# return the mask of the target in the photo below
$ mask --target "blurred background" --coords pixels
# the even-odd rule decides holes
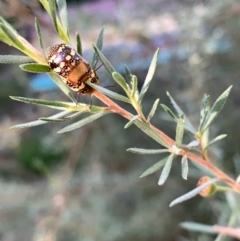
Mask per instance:
[[[116,115],[108,115],[82,128],[69,133],[57,134],[57,131],[70,123],[50,124],[28,129],[8,129],[13,125],[31,121],[54,114],[54,110],[18,102],[11,100],[8,95],[55,100],[67,100],[66,96],[48,79],[47,75],[34,75],[21,71],[17,65],[1,65],[0,70],[0,240],[9,241],[75,241],[79,240],[88,241],[134,241],[162,241],[215,240],[214,236],[197,233],[191,233],[179,228],[178,223],[185,221],[193,221],[211,225],[216,224],[227,225],[230,210],[223,195],[219,195],[209,199],[196,198],[169,209],[169,202],[195,187],[198,179],[204,174],[191,165],[189,180],[184,182],[181,177],[180,159],[175,161],[169,178],[162,188],[157,185],[160,172],[139,180],[143,171],[163,157],[159,156],[143,156],[125,152],[129,147],[158,148],[157,144],[134,127],[123,129],[127,121]],[[91,61],[93,52],[90,42],[96,42],[101,27],[105,24],[105,32],[103,52],[117,70],[123,74],[125,63],[139,79],[140,87],[144,80],[152,57],[157,48],[161,48],[156,74],[144,101],[144,110],[147,114],[156,98],[161,98],[161,103],[171,106],[165,92],[169,91],[186,113],[194,125],[198,128],[201,99],[204,93],[210,94],[212,102],[230,85],[235,85],[224,109],[211,129],[211,137],[226,133],[229,137],[211,148],[211,159],[234,178],[240,173],[240,130],[239,119],[240,89],[239,85],[240,75],[239,67],[240,59],[240,2],[236,0],[213,1],[209,0],[150,0],[146,1],[128,0],[111,0],[77,1],[68,1],[70,32],[74,40],[76,31],[81,34],[84,58]],[[16,28],[18,32],[40,50],[34,27],[34,16],[39,17],[45,49],[60,42],[49,17],[43,10],[38,1],[32,0],[0,0],[0,14]],[[172,137],[175,135],[175,126],[159,107],[152,123]],[[101,86],[112,86],[114,83],[102,66],[98,71]],[[0,43],[0,54],[20,54],[14,49]],[[90,103],[90,96],[81,97],[80,102]],[[193,140],[192,136],[185,134],[185,144]],[[93,104],[100,104],[93,98]],[[133,110],[123,104],[126,109]]]

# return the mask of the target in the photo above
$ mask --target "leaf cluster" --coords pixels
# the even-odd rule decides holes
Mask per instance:
[[[159,98],[155,100],[147,115],[143,113],[142,103],[152,81],[158,62],[159,49],[157,49],[153,57],[144,82],[141,88],[138,87],[138,80],[136,75],[132,74],[129,68],[125,65],[125,77],[120,73],[117,72],[102,52],[103,45],[104,27],[100,31],[96,44],[92,44],[94,52],[91,66],[94,70],[97,65],[98,61],[100,61],[114,81],[123,90],[124,95],[114,92],[88,81],[85,83],[94,89],[93,94],[105,103],[107,107],[88,105],[82,103],[78,103],[70,90],[63,81],[61,77],[52,72],[46,61],[46,54],[44,48],[43,39],[41,33],[41,28],[37,19],[35,21],[35,25],[41,51],[39,51],[19,35],[17,32],[7,21],[0,17],[0,40],[18,49],[26,55],[6,55],[0,55],[0,62],[5,64],[14,63],[20,64],[20,68],[25,71],[36,73],[47,73],[57,85],[70,100],[69,102],[56,101],[52,101],[13,96],[10,97],[17,101],[44,106],[58,110],[59,112],[51,116],[45,117],[40,117],[38,120],[13,126],[13,128],[23,128],[36,126],[51,123],[57,123],[72,120],[84,113],[90,113],[87,117],[78,120],[58,131],[61,133],[72,131],[98,119],[103,116],[110,113],[117,113],[122,115],[128,119],[125,128],[135,125],[142,131],[162,146],[158,149],[130,148],[127,151],[139,154],[168,154],[142,173],[140,177],[145,177],[162,169],[159,179],[158,184],[163,185],[169,176],[173,164],[177,157],[181,156],[181,174],[183,179],[187,180],[189,171],[189,165],[188,163],[189,155],[194,149],[198,152],[202,162],[205,166],[209,166],[208,152],[208,148],[220,140],[226,137],[225,133],[210,140],[208,135],[210,126],[219,114],[224,106],[231,90],[232,85],[219,96],[212,106],[210,106],[210,96],[204,95],[201,106],[199,127],[195,128],[194,126],[170,94],[167,92],[169,98],[175,111],[172,111],[171,108],[160,102]],[[39,0],[51,18],[57,34],[64,43],[71,45],[72,42],[69,35],[67,8],[66,1],[62,0],[46,1],[48,0]],[[151,121],[160,105],[176,124],[176,133],[174,141],[162,132],[151,125]],[[190,192],[174,200],[169,206],[172,206],[191,198],[207,187],[219,182],[219,178],[215,178],[201,185]],[[111,99],[127,103],[133,107],[135,113],[129,113],[114,102]],[[79,54],[82,55],[82,47],[80,34],[76,33],[76,48]],[[191,143],[184,143],[184,138],[185,130],[191,135],[192,139]],[[212,168],[216,175],[220,172],[216,168]],[[222,181],[226,180],[225,176]]]

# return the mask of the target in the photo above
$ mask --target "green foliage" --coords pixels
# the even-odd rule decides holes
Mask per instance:
[[[146,171],[141,174],[140,178],[145,177],[157,171],[163,166],[164,166],[169,158],[168,156],[166,157],[153,165],[154,166],[149,167]]]
[[[159,51],[159,50],[158,48],[154,55],[151,63],[146,77],[143,85],[139,95],[139,101],[141,104],[141,102],[147,91],[153,78],[156,68],[158,59]]]
[[[46,56],[43,44],[41,32],[39,23],[37,18],[35,18],[35,27],[38,39],[41,49],[43,55]]]
[[[65,152],[62,148],[57,149],[52,146],[47,146],[49,147],[44,146],[43,148],[43,143],[41,142],[41,138],[37,139],[32,139],[29,141],[22,142],[19,147],[17,153],[17,157],[20,162],[23,166],[25,168],[29,171],[32,171],[39,174],[48,175],[51,171],[52,168],[60,163]]]
[[[176,142],[176,146],[179,147],[181,146],[184,132],[184,121],[183,117],[182,117],[178,119],[177,123],[176,132],[176,136],[175,138]]]
[[[232,86],[230,86],[227,90],[222,93],[215,102],[210,110],[208,110],[209,108],[208,104],[206,104],[202,105],[206,108],[204,108],[204,113],[203,120],[199,128],[199,131],[202,135],[204,132],[214,120],[218,115],[222,109],[226,102],[232,88]],[[205,97],[204,98],[205,100]]]
[[[94,52],[91,66],[95,70],[99,60],[115,82],[118,84],[125,94],[121,95],[95,84],[88,80],[84,83],[88,85],[94,90],[92,94],[107,105],[106,107],[90,105],[79,103],[74,97],[71,91],[60,76],[52,72],[46,60],[43,42],[44,38],[41,34],[40,27],[37,19],[35,19],[35,26],[41,50],[41,53],[19,35],[16,31],[7,21],[0,17],[0,40],[16,48],[28,56],[24,56],[4,55],[0,56],[0,64],[17,63],[22,70],[35,73],[48,73],[51,78],[62,91],[72,102],[52,101],[13,96],[10,96],[11,99],[25,103],[48,107],[61,111],[54,115],[47,117],[39,117],[38,120],[25,123],[13,126],[12,128],[23,128],[37,126],[50,123],[61,123],[66,121],[73,120],[71,124],[64,127],[57,133],[63,133],[73,131],[94,121],[107,114],[116,113],[126,118],[128,122],[123,128],[128,128],[134,125],[160,145],[158,149],[129,148],[127,151],[134,153],[146,155],[168,153],[168,156],[155,163],[142,173],[141,178],[156,172],[163,168],[159,178],[158,184],[163,185],[169,176],[173,163],[180,155],[181,161],[181,174],[183,179],[187,180],[189,172],[188,160],[191,160],[212,172],[216,177],[171,202],[170,207],[194,197],[207,187],[215,183],[220,181],[230,186],[231,190],[239,192],[240,188],[238,184],[226,174],[213,165],[209,159],[207,151],[212,145],[226,137],[225,133],[214,138],[210,142],[208,136],[209,128],[224,106],[230,93],[232,85],[220,95],[211,108],[209,95],[204,95],[202,102],[200,113],[200,123],[198,128],[196,129],[187,116],[179,106],[172,96],[167,92],[169,98],[176,113],[176,115],[166,104],[161,104],[162,108],[173,120],[176,124],[176,134],[174,140],[169,137],[162,131],[153,126],[150,122],[155,115],[160,99],[155,100],[146,117],[142,107],[142,103],[145,96],[153,79],[158,62],[159,49],[157,49],[153,57],[144,82],[140,91],[138,89],[138,79],[125,65],[125,70],[126,78],[121,74],[117,72],[102,52],[103,44],[104,26],[100,32],[96,44],[92,44]],[[57,34],[62,41],[67,44],[71,44],[69,33],[67,9],[66,1],[62,0],[55,0],[51,1],[43,0],[39,0],[51,18]],[[49,160],[55,164],[58,160],[60,152],[51,155],[51,150],[45,150],[40,154],[46,158],[39,161],[36,157],[33,157],[33,153],[39,153],[38,147],[42,143],[31,143],[30,147],[20,146],[20,158],[24,165],[38,172],[43,172],[47,174],[49,170],[46,164]],[[192,224],[182,224],[183,228],[199,230],[205,232],[209,232],[208,227]],[[130,104],[133,108],[134,112],[129,112],[119,105],[110,99],[113,99]],[[82,55],[82,45],[80,35],[76,34],[77,49],[78,53]],[[183,138],[185,129],[189,132],[192,140],[190,144],[185,143]],[[79,120],[73,119],[80,116],[84,113],[88,113],[90,115]],[[198,155],[192,149],[192,143],[198,144],[193,147],[197,147]]]
[[[98,85],[92,83],[88,81],[86,83],[91,87],[96,90],[97,90],[105,95],[110,97],[111,98],[124,102],[129,103],[130,105],[131,101],[128,98],[124,96],[109,90]]]
[[[19,66],[23,71],[34,73],[45,73],[50,72],[50,67],[46,65],[31,63],[27,64],[23,64]]]
[[[81,127],[98,119],[103,116],[107,114],[107,112],[100,112],[93,114],[83,119],[68,126],[67,126],[59,131],[58,133],[62,133],[72,131]]]
[[[175,205],[185,201],[192,198],[197,195],[203,190],[207,187],[217,182],[218,181],[220,181],[216,178],[214,179],[209,180],[211,181],[206,182],[203,184],[194,189],[187,193],[179,197],[171,202],[169,206],[171,207]]]
[[[187,180],[189,167],[188,166],[188,159],[186,155],[185,154],[182,158],[181,162],[182,166],[182,178],[186,180]]]
[[[113,73],[116,72],[112,65],[110,63],[102,53],[100,49],[99,49],[97,45],[93,44],[92,43],[95,52],[98,56],[98,57],[101,61],[103,65],[111,76],[112,76]]]
[[[104,27],[102,27],[101,31],[100,31],[98,39],[96,45],[99,50],[102,50],[103,44],[104,31]],[[95,52],[93,57],[92,64],[92,68],[95,69],[96,69],[99,58],[97,53]]]
[[[82,57],[82,49],[81,38],[79,33],[77,33],[76,36],[77,50],[77,51]]]
[[[176,155],[172,154],[170,155],[169,155],[167,159],[161,174],[158,182],[158,185],[163,185],[167,179],[169,175],[172,165],[172,162],[175,156]]]
[[[151,109],[147,118],[147,122],[151,122],[150,121],[154,115],[156,111],[160,101],[160,99],[156,99],[158,100],[155,100],[154,105],[153,103],[152,109]]]
[[[32,62],[34,61],[30,58],[26,56],[10,55],[0,55],[0,63],[5,64],[9,64],[14,63],[19,64]]]

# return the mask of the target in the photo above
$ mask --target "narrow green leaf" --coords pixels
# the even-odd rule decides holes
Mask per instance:
[[[12,25],[7,22],[4,18],[0,16],[0,23],[8,28],[10,32],[11,31],[14,35],[17,35],[18,34],[16,30],[14,29]]]
[[[172,166],[172,162],[175,156],[176,155],[172,154],[170,155],[169,155],[163,169],[158,182],[158,185],[163,185],[168,177]]]
[[[108,107],[104,107],[92,105],[89,105],[90,112],[93,113],[101,112],[108,111],[109,108]]]
[[[205,133],[204,132],[209,126],[217,116],[220,112],[225,104],[228,97],[230,93],[232,86],[231,86],[221,94],[215,102],[209,112],[205,120],[202,124],[200,131],[201,133]]]
[[[80,111],[78,112],[77,112],[71,115],[64,117],[60,118],[46,117],[41,117],[38,119],[46,122],[48,122],[57,123],[67,121],[76,117],[77,116],[81,115],[81,114],[84,112]]]
[[[156,163],[152,166],[146,170],[146,171],[141,174],[140,178],[147,176],[157,171],[163,166],[164,166],[169,157],[165,157],[165,158]]]
[[[159,104],[160,99],[156,99],[153,105],[149,114],[147,118],[147,122],[150,122],[151,119],[154,115]]]
[[[139,102],[141,102],[149,87],[152,80],[153,76],[154,75],[158,60],[159,50],[158,48],[154,55],[151,63],[145,80],[141,90],[140,93],[139,98]]]
[[[134,148],[130,148],[126,150],[133,153],[142,154],[155,154],[166,153],[170,151],[167,149],[150,149]]]
[[[76,39],[77,47],[77,51],[82,57],[82,47],[81,38],[79,34],[80,33],[76,33]]]
[[[116,72],[113,72],[112,75],[113,78],[122,89],[127,93],[128,93],[128,87],[124,78],[122,75]]]
[[[64,29],[67,34],[68,35],[69,35],[68,20],[67,7],[66,0],[56,0],[58,8],[61,21],[62,25]]]
[[[131,126],[134,122],[135,121],[139,118],[139,115],[135,115],[137,116],[133,116],[131,120],[124,126],[124,129],[126,129]]]
[[[126,79],[128,82],[129,84],[132,80],[132,74],[128,67],[125,65],[125,69]]]
[[[69,98],[70,99],[75,103],[77,104],[77,100],[74,97],[72,93],[68,87],[63,81],[60,76],[59,76],[54,73],[51,73],[50,71],[49,75],[55,83]]]
[[[126,97],[122,95],[116,93],[100,86],[92,83],[88,81],[85,82],[85,83],[98,91],[110,97],[111,98],[125,102],[131,104],[131,101]]]
[[[216,137],[208,143],[208,144],[204,149],[204,151],[217,142],[223,139],[227,136],[227,134],[223,134],[221,135],[220,135]]]
[[[25,71],[33,73],[46,73],[51,71],[50,67],[49,66],[35,63],[30,63],[28,64],[23,64],[19,66],[23,71]]]
[[[169,147],[168,143],[166,143],[164,139],[160,136],[153,130],[151,129],[149,125],[145,123],[140,120],[137,120],[133,123],[145,133],[157,142],[163,146],[167,148]]]
[[[48,2],[50,13],[50,17],[51,17],[55,28],[57,33],[59,33],[57,21],[57,15],[56,4],[56,0],[49,0]]]
[[[35,61],[31,58],[27,56],[15,55],[0,55],[0,63],[5,64],[17,63],[19,64],[33,62]]]
[[[37,119],[41,120],[39,121],[43,121],[49,123],[59,123],[69,120],[65,118],[59,118],[55,119],[49,118],[41,117]]]
[[[160,104],[161,106],[168,115],[176,122],[177,122],[178,118],[176,116],[166,105],[162,104]]]
[[[139,97],[138,89],[137,85],[138,87],[138,81],[136,76],[134,75],[132,75],[131,82],[132,89],[131,93],[131,97],[134,98],[134,96],[137,101],[138,101]]]
[[[195,134],[196,132],[195,128],[193,126],[189,120],[186,116],[185,114],[175,101],[172,97],[169,92],[167,92],[167,96],[168,96],[174,108],[178,114],[179,116],[183,116],[181,115],[185,116],[185,123],[187,128],[191,133]]]
[[[34,48],[29,42],[18,34],[13,28],[10,24],[8,24],[0,15],[0,40],[8,44],[8,45],[13,46],[24,53],[29,56],[33,59],[40,63],[44,63],[46,62],[45,60],[39,51]]]
[[[164,104],[160,104],[161,106],[168,115],[177,123],[178,119],[176,115],[165,105]],[[195,131],[195,134],[192,130],[192,128],[187,126],[185,122],[184,124],[184,128],[191,133],[195,135],[196,133]]]
[[[176,146],[179,147],[181,146],[184,132],[184,120],[182,116],[181,118],[179,118],[177,122],[176,135],[175,139],[176,143]]]
[[[15,125],[10,128],[10,129],[17,128],[24,128],[33,127],[45,124],[47,123],[46,121],[38,120],[34,121],[33,121],[22,124]],[[54,119],[59,118],[60,118],[67,115],[68,114],[72,112],[70,111],[66,111],[66,110],[64,111],[49,117],[50,118]]]
[[[216,178],[214,178],[200,186],[199,186],[191,191],[181,196],[174,200],[170,203],[170,207],[171,207],[182,202],[187,200],[195,196],[204,189],[210,185],[211,185],[219,180]]]
[[[66,43],[71,45],[71,42],[69,38],[68,34],[64,28],[63,27],[61,23],[56,14],[54,16],[54,12],[56,12],[56,1],[54,0],[46,1],[48,0],[39,0],[45,9],[52,19],[56,30],[60,38]]]
[[[203,233],[208,233],[213,234],[218,233],[217,231],[213,229],[213,226],[201,224],[199,223],[187,222],[183,222],[179,225],[183,228],[191,231],[197,231]]]
[[[188,160],[187,155],[183,155],[185,156],[182,156],[181,164],[182,170],[182,178],[186,180],[187,180],[188,174],[188,169],[189,171],[188,164]]]
[[[39,99],[26,98],[24,97],[10,96],[10,98],[14,100],[31,104],[42,105],[40,106],[45,106],[56,109],[74,111],[89,111],[89,107],[87,105],[81,104],[76,105],[75,103],[64,102],[54,101],[50,101]]]
[[[38,39],[41,49],[43,56],[47,56],[45,54],[45,51],[43,45],[41,32],[39,23],[37,18],[35,18],[35,27]]]
[[[83,119],[68,126],[67,126],[59,131],[58,132],[58,133],[62,133],[71,131],[79,128],[87,124],[92,122],[101,117],[109,113],[110,112],[97,112],[99,113],[95,113]]]
[[[112,73],[115,72],[116,72],[112,65],[110,63],[102,53],[100,49],[93,43],[92,44],[94,49],[102,63],[111,76],[112,76]]]
[[[16,36],[15,30],[13,33],[6,25],[5,25],[0,22],[0,28],[4,33],[8,40],[8,42],[5,42],[8,44],[15,47],[16,48],[18,48],[20,50],[24,50],[25,48],[21,42],[20,42]]]
[[[210,109],[210,96],[205,94],[204,93],[204,98],[203,96],[202,102],[200,114],[200,128],[203,122],[204,122],[207,115]]]
[[[96,45],[99,50],[101,51],[103,46],[104,29],[104,26],[103,26],[99,34]],[[96,69],[97,64],[99,57],[97,53],[95,51],[94,53],[92,63],[92,68],[95,69]]]
[[[9,45],[13,45],[12,41],[9,39],[2,28],[2,25],[0,21],[0,41],[1,41]]]

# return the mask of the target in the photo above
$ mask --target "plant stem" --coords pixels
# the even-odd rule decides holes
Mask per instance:
[[[220,180],[224,182],[228,185],[233,188],[233,190],[239,193],[240,193],[240,184],[239,184],[225,173],[221,170],[219,169],[210,162],[206,160],[187,150],[181,149],[179,155],[186,156],[193,161],[199,164],[209,170]],[[100,92],[94,90],[92,94],[93,95],[107,105],[110,112],[119,114],[120,115],[129,120],[133,119],[133,115],[118,105],[106,96]],[[154,131],[170,146],[171,146],[175,145],[175,141],[168,136],[160,130],[150,124],[149,127]]]

